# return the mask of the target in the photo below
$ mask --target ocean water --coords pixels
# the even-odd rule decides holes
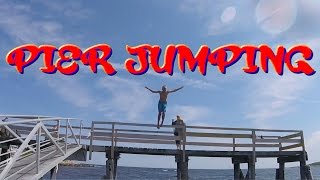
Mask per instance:
[[[176,180],[176,169],[147,168],[124,167],[118,167],[118,180]],[[64,180],[84,179],[89,180],[100,180],[105,174],[105,166],[85,167],[74,167],[60,166],[58,172],[57,179]],[[221,170],[210,170],[190,169],[189,172],[189,180],[233,180],[233,169]],[[256,172],[257,176],[256,177],[257,180],[275,180],[275,169],[257,169]],[[300,179],[299,168],[296,167],[292,168],[285,168],[285,179],[291,180]],[[314,179],[320,179],[320,165],[311,167]],[[42,179],[50,179],[48,174]],[[243,170],[244,175],[247,170]]]

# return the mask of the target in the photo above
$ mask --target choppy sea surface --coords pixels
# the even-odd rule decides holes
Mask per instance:
[[[118,180],[165,180],[172,180],[176,179],[176,169],[147,168],[127,167],[118,167]],[[82,179],[99,180],[104,176],[106,171],[105,166],[98,166],[92,167],[81,167],[59,166],[58,172],[57,179],[64,180]],[[233,169],[221,170],[212,170],[204,169],[206,170],[196,169],[189,169],[189,179],[194,180],[233,180]],[[256,180],[275,180],[275,169],[256,169]],[[300,168],[296,167],[291,168],[285,168],[285,179],[291,180],[300,179],[299,169]],[[320,180],[320,166],[311,166],[313,178]],[[50,175],[48,174],[42,179],[50,179]],[[243,170],[243,173],[246,174],[246,170]]]

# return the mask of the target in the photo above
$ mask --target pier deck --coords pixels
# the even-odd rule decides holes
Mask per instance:
[[[56,166],[66,159],[86,160],[86,154],[92,159],[92,153],[99,152],[104,152],[106,156],[106,174],[105,179],[117,179],[117,165],[121,154],[169,156],[174,156],[177,167],[177,179],[188,179],[188,169],[189,157],[220,157],[229,158],[234,166],[234,179],[255,179],[255,164],[259,158],[273,158],[280,164],[276,172],[276,179],[284,179],[285,164],[289,162],[300,162],[300,179],[311,179],[310,172],[306,164],[307,158],[304,141],[303,132],[298,130],[257,129],[245,128],[216,127],[164,125],[161,129],[156,129],[156,125],[150,124],[92,121],[91,127],[82,125],[81,120],[78,127],[71,123],[78,121],[74,119],[56,117],[24,116],[2,115],[5,119],[0,122],[1,133],[10,138],[2,138],[0,142],[1,148],[0,179],[38,179],[51,170],[51,176],[54,180],[57,171]],[[240,163],[246,163],[248,168],[247,174],[243,175]],[[179,130],[179,135],[174,135],[173,130]],[[15,150],[10,149],[13,144],[18,146]],[[175,146],[178,141],[181,146]]]
[[[126,147],[115,147],[113,151],[122,154],[131,154],[150,155],[171,156],[175,156],[181,154],[181,151],[174,149],[160,149],[148,148]],[[230,158],[237,157],[252,156],[254,152],[250,151],[217,151],[195,150],[186,150],[185,152],[187,156],[202,157],[228,157]],[[256,158],[268,158],[289,157],[297,157],[301,156],[303,152],[301,151],[256,151],[255,154]],[[110,146],[93,146],[93,151],[96,152],[110,152],[112,147]],[[89,151],[89,147],[87,147],[88,152]]]

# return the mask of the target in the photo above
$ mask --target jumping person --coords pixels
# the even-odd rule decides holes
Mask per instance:
[[[160,97],[158,104],[158,121],[157,128],[159,129],[163,124],[165,117],[166,108],[167,104],[167,97],[169,93],[175,92],[183,88],[183,86],[179,88],[172,90],[167,90],[167,88],[164,84],[164,86],[162,86],[162,91],[156,91],[149,89],[151,88],[146,87],[144,87],[153,93],[159,93]],[[160,125],[160,120],[162,116],[162,121]]]

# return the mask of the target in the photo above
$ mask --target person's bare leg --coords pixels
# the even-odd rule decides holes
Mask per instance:
[[[165,112],[162,112],[162,121],[160,126],[162,126],[164,122],[165,116]]]
[[[159,112],[158,115],[158,120],[157,127],[159,130],[160,126],[160,122],[161,116],[161,112]]]

